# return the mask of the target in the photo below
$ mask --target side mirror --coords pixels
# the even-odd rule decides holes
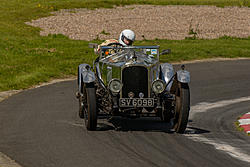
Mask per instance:
[[[163,50],[160,54],[160,55],[164,55],[169,54],[171,53],[171,49],[167,49]]]
[[[89,48],[97,48],[98,46],[98,44],[94,43],[89,43]]]

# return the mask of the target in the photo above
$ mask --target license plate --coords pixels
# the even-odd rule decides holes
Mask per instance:
[[[152,98],[122,98],[120,99],[119,100],[119,106],[122,107],[154,107],[154,99]]]

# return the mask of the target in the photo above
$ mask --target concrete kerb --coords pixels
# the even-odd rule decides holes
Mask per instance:
[[[205,59],[197,60],[187,61],[183,61],[172,63],[170,63],[176,65],[181,64],[192,64],[196,63],[209,62],[225,61],[229,61],[242,60],[250,60],[250,58],[246,57],[242,57],[240,58],[219,58]]]
[[[247,134],[250,134],[250,112],[249,112],[245,114],[241,117],[240,118],[238,121],[239,122],[239,126],[242,127]]]
[[[4,154],[0,152],[0,167],[22,167],[20,165],[10,158]]]
[[[0,92],[0,102],[9,97],[22,91],[23,90],[12,90],[8,91]]]

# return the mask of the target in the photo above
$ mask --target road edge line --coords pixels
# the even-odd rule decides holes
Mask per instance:
[[[15,160],[13,160],[9,157],[1,152],[0,153],[0,166],[3,167],[22,167],[22,166],[18,164]]]

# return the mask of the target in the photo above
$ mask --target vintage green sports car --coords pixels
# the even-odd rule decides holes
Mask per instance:
[[[102,113],[112,116],[135,117],[159,117],[166,122],[171,122],[174,130],[178,133],[184,133],[187,125],[190,107],[190,92],[188,83],[190,82],[190,73],[184,69],[184,65],[182,65],[179,71],[175,72],[172,65],[167,63],[160,64],[159,59],[161,55],[170,53],[170,50],[164,50],[159,54],[159,46],[134,46],[124,47],[117,43],[113,43],[109,46],[102,46],[97,58],[92,66],[85,64],[78,65],[78,90],[76,95],[79,100],[79,114],[80,118],[84,118],[86,127],[89,130],[96,130],[98,117]],[[97,47],[93,44],[90,44],[91,47]]]

